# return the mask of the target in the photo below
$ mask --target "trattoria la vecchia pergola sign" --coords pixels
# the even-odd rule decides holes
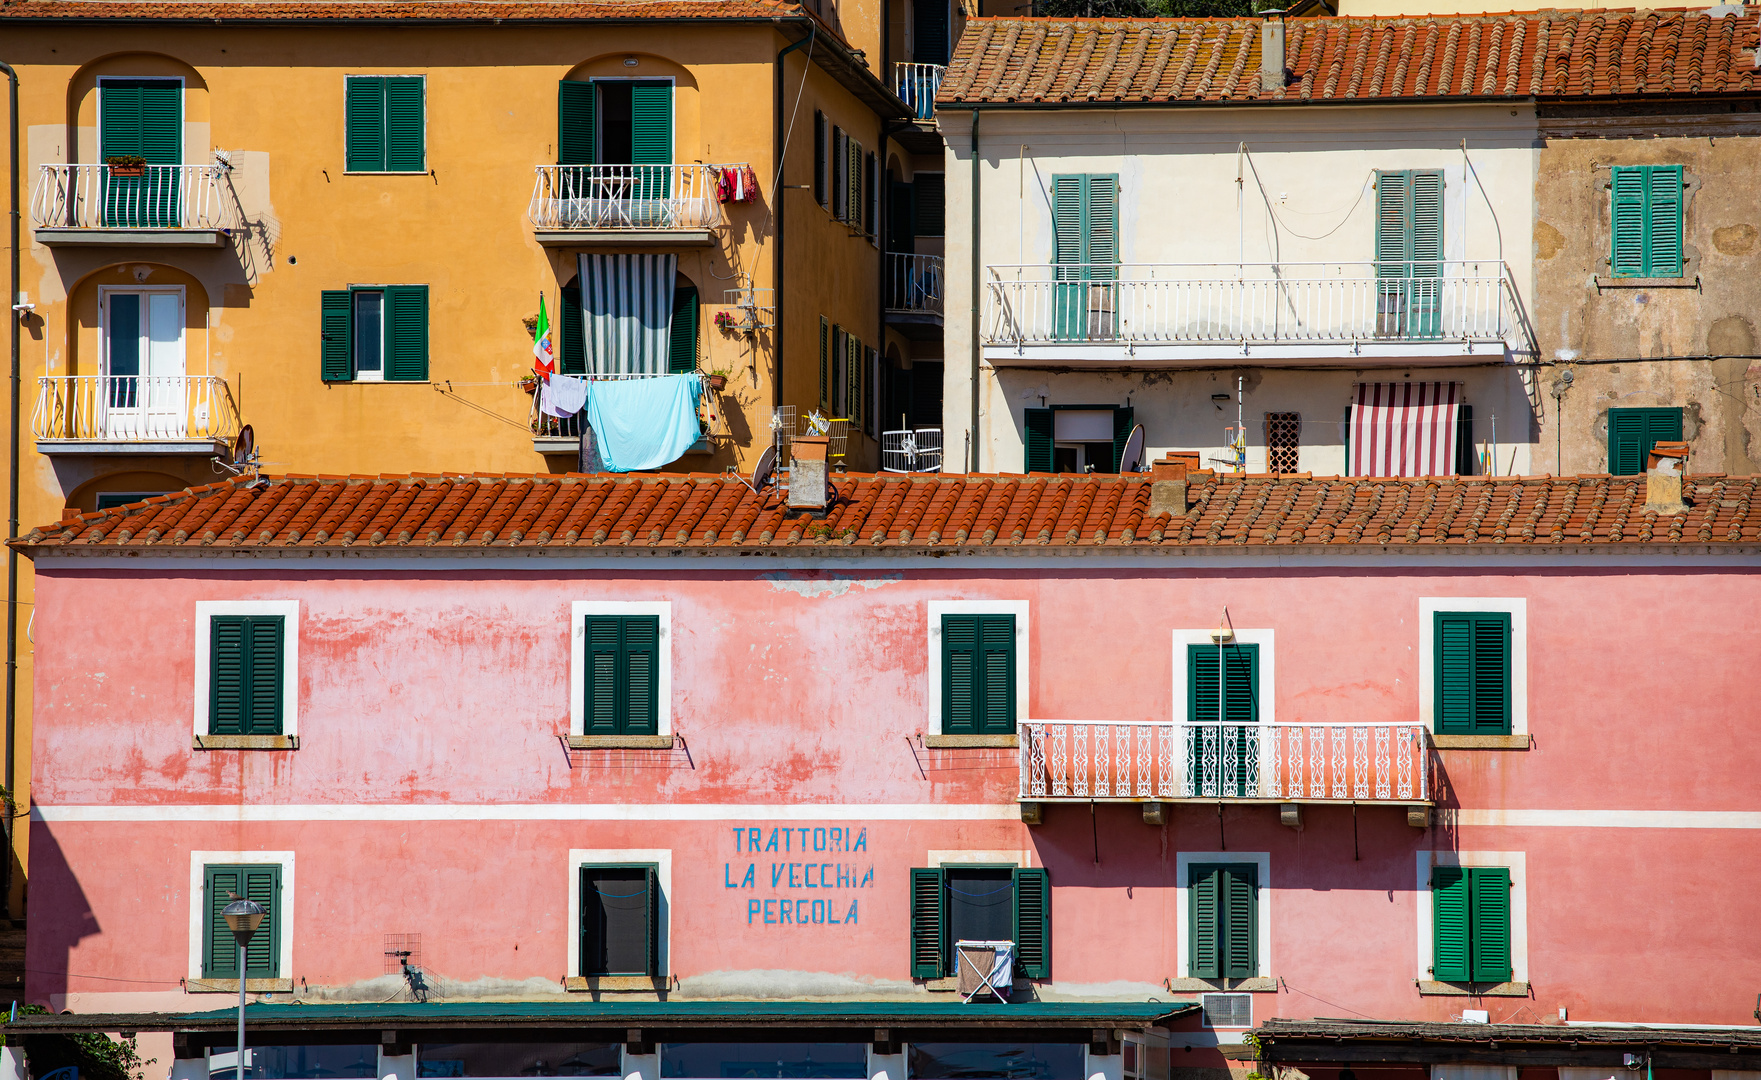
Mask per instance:
[[[724,862],[724,888],[736,891],[745,900],[748,926],[854,925],[860,923],[860,891],[874,888],[875,870],[868,856],[867,827],[819,826],[769,828],[740,826],[731,827],[733,859]]]

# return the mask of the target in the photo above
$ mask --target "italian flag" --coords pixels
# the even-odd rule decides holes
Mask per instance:
[[[542,379],[547,380],[556,370],[555,358],[550,336],[550,327],[544,303],[544,296],[540,295],[540,309],[537,319],[533,351],[535,359],[534,370]]]

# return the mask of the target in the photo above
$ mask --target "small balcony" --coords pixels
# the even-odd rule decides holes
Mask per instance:
[[[909,338],[940,340],[943,323],[944,265],[942,256],[889,253],[885,257],[887,323]]]
[[[227,382],[216,376],[49,376],[40,378],[32,424],[39,454],[212,454],[224,450],[239,432],[241,418]]]
[[[1175,366],[1260,360],[1284,363],[1453,363],[1504,358],[1520,329],[1509,271],[1500,263],[1448,262],[1408,263],[1354,263],[1033,265],[989,267],[982,329],[984,357],[995,366]]]
[[[934,100],[946,70],[944,65],[918,63],[895,63],[895,89],[898,96],[911,109],[913,117],[919,121],[931,121],[934,117]]]
[[[1433,755],[1428,730],[1417,724],[1189,724],[1159,721],[1095,722],[1049,720],[1023,722],[1019,727],[1019,800],[1025,803],[1068,802],[1132,802],[1359,803],[1427,808],[1433,801]]]
[[[122,166],[49,164],[41,166],[31,205],[36,241],[49,246],[115,246],[218,247],[226,242],[226,218],[221,179],[228,167],[219,164]]]
[[[595,165],[538,167],[527,217],[541,244],[578,246],[604,243],[618,245],[709,246],[714,231],[724,226],[722,181],[723,169],[740,169],[744,166],[688,165]]]

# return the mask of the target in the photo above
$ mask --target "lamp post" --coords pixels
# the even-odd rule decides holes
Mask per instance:
[[[235,1080],[246,1080],[245,1065],[245,1026],[244,1022],[247,978],[247,945],[264,918],[265,910],[259,903],[246,899],[236,899],[225,907],[222,913],[237,943],[239,983],[239,1009],[237,1026]]]

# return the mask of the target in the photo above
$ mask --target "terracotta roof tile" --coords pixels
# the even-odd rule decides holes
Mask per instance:
[[[0,5],[0,19],[104,20],[316,22],[333,21],[568,21],[610,19],[676,20],[687,19],[765,19],[806,13],[798,4],[784,0],[652,0],[629,2],[581,0],[541,3],[517,3],[488,0],[398,0],[221,0],[217,2],[184,2],[180,0],[14,0]]]
[[[1061,19],[995,18],[970,20],[938,94],[939,105],[979,103],[1211,102],[1452,98],[1632,96],[1692,93],[1750,93],[1761,91],[1756,52],[1761,42],[1761,16],[1751,7],[1741,15],[1711,16],[1695,10],[1608,10],[1386,18],[1343,17],[1290,20],[1286,45],[1287,85],[1269,90],[1261,89],[1258,19]]]

